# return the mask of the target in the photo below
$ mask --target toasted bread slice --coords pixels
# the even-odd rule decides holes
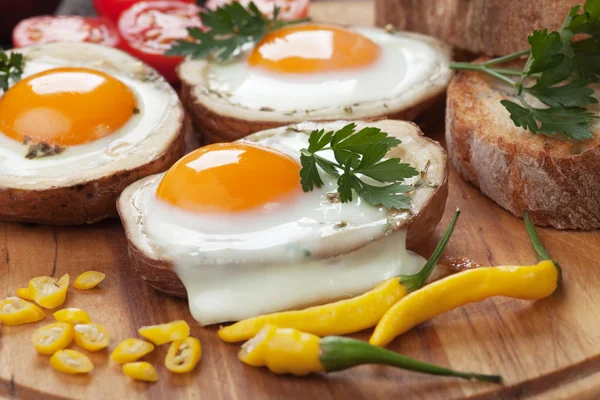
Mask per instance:
[[[407,248],[412,248],[425,239],[430,236],[442,217],[448,193],[447,180],[448,173],[446,152],[438,143],[424,136],[417,126],[409,122],[384,120],[376,122],[357,122],[358,126],[375,126],[402,140],[401,144],[389,152],[388,157],[400,157],[424,172],[422,177],[428,184],[420,187],[411,193],[413,204],[411,211],[392,211],[393,230],[407,230]],[[117,207],[127,235],[130,256],[134,267],[148,283],[159,290],[175,296],[186,297],[186,290],[173,270],[173,265],[170,260],[162,259],[156,254],[152,238],[148,236],[145,227],[146,216],[143,211],[143,192],[152,188],[164,175],[160,174],[145,178],[129,186],[122,194],[118,201]],[[248,136],[246,140],[254,141],[278,133],[285,132],[286,126],[261,132]],[[304,131],[315,129],[328,128],[328,123],[318,124],[304,124],[292,125]],[[359,249],[360,247],[345,249],[350,253]],[[366,241],[356,246],[364,246],[370,243]],[[323,255],[324,258],[333,255]]]
[[[548,137],[544,135],[536,135],[515,126],[508,112],[499,101],[510,98],[512,90],[495,80],[477,72],[462,72],[456,76],[449,87],[447,98],[446,129],[446,141],[451,162],[463,178],[481,189],[483,193],[516,216],[521,217],[525,209],[529,209],[536,224],[564,229],[594,230],[600,227],[600,134],[600,126],[597,122],[593,128],[596,133],[595,138],[582,142]],[[596,105],[590,109],[600,112],[600,108]]]
[[[376,0],[376,24],[380,26],[391,24],[397,29],[418,32],[434,36],[456,47],[476,54],[497,55],[504,55],[523,50],[528,48],[527,37],[535,29],[544,29],[555,30],[560,27],[572,6],[584,2],[577,0],[463,0]]]
[[[442,97],[453,73],[448,67],[451,57],[451,51],[449,47],[436,39],[418,34],[403,32],[387,32],[374,28],[352,28],[363,34],[391,35],[398,47],[410,48],[409,42],[418,45],[422,52],[426,54],[418,57],[431,57],[429,64],[422,61],[424,78],[414,83],[405,90],[389,98],[376,99],[348,105],[336,104],[324,108],[311,110],[295,109],[275,109],[271,107],[261,107],[260,98],[256,99],[255,108],[250,108],[233,101],[229,92],[222,92],[210,88],[210,71],[217,63],[204,60],[187,60],[178,67],[178,74],[181,80],[181,99],[191,115],[195,127],[207,143],[236,141],[254,132],[306,121],[332,121],[345,119],[366,120],[386,118],[402,120],[413,120]],[[316,91],[314,96],[325,96],[328,94]],[[244,63],[242,59],[234,63]]]

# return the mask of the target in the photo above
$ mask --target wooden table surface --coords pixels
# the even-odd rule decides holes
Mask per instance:
[[[37,355],[30,343],[30,336],[41,323],[15,327],[3,327],[0,331],[0,397],[15,399],[253,399],[413,399],[496,398],[582,399],[600,398],[600,232],[574,232],[540,229],[540,235],[550,252],[564,267],[564,285],[550,298],[536,302],[496,298],[457,309],[420,326],[395,341],[389,348],[412,357],[461,370],[503,374],[506,382],[503,386],[427,376],[379,366],[365,366],[326,376],[318,375],[307,378],[277,377],[264,370],[244,366],[235,358],[239,346],[221,343],[215,333],[217,328],[201,328],[193,324],[186,302],[163,295],[144,284],[131,267],[122,228],[118,221],[108,221],[85,227],[61,228],[0,224],[0,295],[8,296],[34,276],[70,273],[72,277],[88,269],[104,271],[107,277],[101,288],[85,292],[71,290],[65,306],[84,308],[94,320],[107,326],[112,333],[114,346],[119,340],[136,335],[137,327],[183,318],[193,326],[191,333],[202,341],[203,358],[198,368],[187,376],[173,376],[161,365],[167,349],[162,346],[147,359],[158,367],[161,380],[154,384],[132,382],[101,352],[90,355],[97,369],[89,376],[66,376],[56,372],[49,366],[47,357]],[[451,171],[449,197],[444,218],[436,233],[419,251],[428,256],[455,209],[460,206],[463,213],[446,254],[452,256],[466,256],[484,264],[529,264],[535,262],[522,222],[498,207]],[[367,24],[372,22],[373,13],[370,4],[348,1],[316,4],[312,12],[317,19]],[[435,139],[443,140],[443,105],[422,117],[424,131]],[[369,331],[355,336],[366,340]]]

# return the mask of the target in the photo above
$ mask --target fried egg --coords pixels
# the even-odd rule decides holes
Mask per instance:
[[[58,43],[19,49],[25,56],[25,66],[22,79],[11,87],[0,99],[0,187],[27,189],[41,189],[83,182],[108,175],[116,170],[127,170],[151,161],[161,154],[181,131],[183,111],[175,93],[155,71],[135,59],[117,50],[86,43]]]
[[[450,52],[447,47],[433,38],[411,33],[386,31],[382,29],[318,24],[305,24],[286,27],[269,33],[247,54],[228,62],[186,60],[180,67],[179,72],[184,85],[189,85],[195,102],[220,115],[246,120],[287,122],[309,120],[355,119],[394,114],[409,109],[443,92],[451,77],[449,68]]]
[[[338,199],[336,178],[321,172],[324,186],[304,193],[300,183],[300,150],[308,146],[308,136],[313,129],[339,129],[349,122],[340,122],[325,124],[306,123],[257,133],[242,141],[205,146],[185,156],[167,172],[141,181],[128,188],[119,199],[119,211],[129,239],[136,250],[131,254],[142,252],[151,260],[163,260],[171,266],[186,287],[192,316],[203,325],[239,319],[358,294],[395,275],[416,273],[426,261],[405,248],[406,226],[446,180],[445,154],[439,145],[420,136],[414,125],[396,120],[368,124],[389,129],[404,142],[394,153],[422,171],[426,170],[432,186],[419,189],[412,193],[414,207],[410,210],[390,210],[369,205],[355,194],[352,202],[342,203]],[[420,177],[415,177],[405,182],[412,185]],[[333,159],[333,154],[324,153],[324,157]],[[368,126],[361,121],[357,129]]]

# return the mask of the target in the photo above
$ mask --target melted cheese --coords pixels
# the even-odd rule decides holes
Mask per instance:
[[[235,321],[260,315],[310,305],[321,304],[338,299],[358,295],[371,289],[384,280],[397,275],[413,274],[419,271],[426,262],[423,258],[407,250],[405,245],[406,231],[397,231],[381,239],[373,242],[357,250],[331,258],[268,265],[254,264],[238,265],[234,264],[224,265],[187,266],[175,264],[175,271],[187,289],[190,310],[194,318],[203,326],[228,321]]]

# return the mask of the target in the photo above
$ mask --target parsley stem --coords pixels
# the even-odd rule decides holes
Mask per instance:
[[[502,73],[507,71],[504,69],[489,68],[484,64],[470,63],[458,62],[450,63],[450,68],[457,70],[469,70],[478,71],[484,73],[505,83],[512,87],[516,87],[516,83],[511,79]],[[511,70],[510,75],[520,75],[522,73],[516,74]]]
[[[524,56],[531,54],[531,50],[523,50],[525,51],[518,52],[504,56],[492,59],[484,63],[483,64],[483,65],[488,66],[499,64],[519,59]]]

